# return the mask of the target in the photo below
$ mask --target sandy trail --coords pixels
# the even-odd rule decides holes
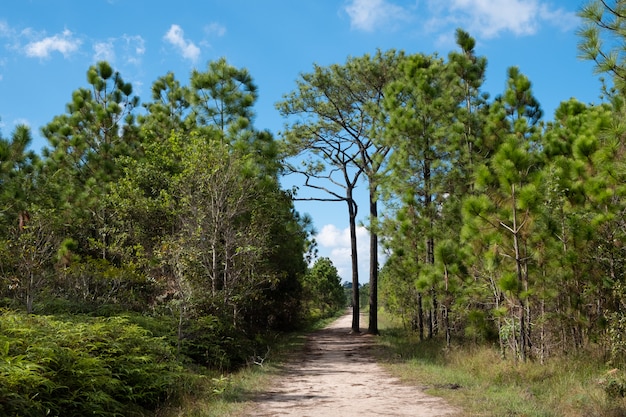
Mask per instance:
[[[307,338],[304,355],[286,365],[284,373],[279,376],[268,390],[256,398],[254,406],[245,414],[252,416],[296,416],[300,417],[401,416],[425,417],[451,416],[460,412],[446,403],[440,398],[429,396],[416,387],[402,385],[399,380],[387,374],[385,370],[377,364],[369,352],[376,347],[371,335],[350,335],[351,315],[346,314],[324,329],[313,333]]]

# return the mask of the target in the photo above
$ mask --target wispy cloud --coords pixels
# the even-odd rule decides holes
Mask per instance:
[[[213,22],[205,26],[205,32],[209,35],[214,35],[218,37],[223,37],[226,33],[226,28],[225,26],[221,24],[216,22]]]
[[[72,53],[77,51],[82,43],[80,39],[75,38],[71,31],[66,29],[62,33],[28,43],[24,48],[24,52],[28,57],[41,58],[48,58],[52,53],[57,52],[61,53],[65,57],[69,57]]]
[[[142,58],[146,51],[145,42],[142,36],[136,35],[133,36],[129,35],[122,36],[123,44],[122,48],[124,52],[124,57],[125,61],[131,64],[140,65]]]
[[[350,19],[351,28],[371,32],[381,27],[388,27],[400,21],[406,21],[410,14],[404,8],[386,0],[351,0],[344,9]]]
[[[561,9],[555,9],[549,5],[538,0],[451,0],[450,5],[450,11],[455,14],[459,13],[462,21],[466,22],[470,30],[477,33],[486,38],[492,38],[503,32],[510,32],[518,36],[531,35],[535,34],[542,24],[547,23],[551,25],[569,29],[576,20],[575,14]]]
[[[31,124],[29,120],[24,118],[20,118],[13,120],[13,122],[12,122],[14,126],[22,125],[26,126],[31,127]]]
[[[5,37],[9,36],[12,32],[12,29],[11,29],[6,21],[0,20],[0,36]]]
[[[407,1],[393,0],[349,0],[344,9],[350,19],[350,24],[353,29],[369,32],[392,27],[404,22],[421,19],[421,25],[430,33],[438,33],[442,36],[458,27],[462,27],[475,36],[485,39],[493,38],[505,33],[510,33],[516,36],[533,36],[543,25],[566,31],[578,27],[579,21],[574,10],[567,10],[555,6],[548,0],[428,0],[424,2],[415,2],[410,6],[406,6]]]
[[[114,63],[120,54],[124,62],[135,65],[140,65],[142,56],[145,54],[145,41],[140,35],[123,35],[118,38],[111,38],[105,41],[99,42],[95,42],[93,46],[94,54],[94,61],[106,60],[111,63]]]
[[[487,39],[496,37],[507,32],[517,36],[525,36],[534,35],[542,26],[547,25],[564,30],[569,30],[578,26],[578,19],[574,11],[568,11],[561,8],[556,8],[549,3],[538,0],[453,0],[443,3],[437,0],[429,0],[429,9],[432,14],[426,26],[434,30],[447,28],[452,25],[463,27],[476,36]]]
[[[184,38],[184,32],[180,26],[173,24],[163,38],[170,44],[177,48],[184,58],[195,62],[199,58],[200,50],[193,42],[189,41]]]
[[[105,42],[98,42],[94,43],[93,47],[94,53],[94,61],[106,61],[110,63],[114,62],[116,57],[115,52],[114,45],[113,41],[110,40]]]

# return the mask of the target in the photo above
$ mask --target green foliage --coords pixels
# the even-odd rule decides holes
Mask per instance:
[[[602,74],[609,74],[613,79],[614,85],[623,91],[626,79],[626,63],[624,46],[622,42],[626,25],[626,3],[622,0],[607,1],[597,0],[590,0],[583,5],[578,14],[583,20],[583,24],[579,31],[580,39],[579,50],[581,58],[595,62],[595,72]]]
[[[222,371],[235,369],[245,363],[248,357],[254,349],[252,341],[244,334],[218,318],[214,316],[201,316],[187,322],[183,328],[183,337],[181,345],[181,353],[193,360],[197,364]]]
[[[327,317],[342,309],[346,306],[346,299],[339,275],[331,260],[327,258],[319,258],[303,278],[303,303],[311,312],[319,310],[321,317]]]
[[[143,415],[168,399],[173,395],[182,371],[182,366],[178,363],[170,346],[164,339],[151,336],[146,330],[120,317],[94,319],[82,316],[63,317],[41,316],[27,316],[3,310],[0,316],[0,408],[1,414],[32,416],[49,414],[73,416],[94,415],[107,416],[130,415]]]
[[[159,289],[155,282],[148,279],[135,265],[129,264],[122,266],[117,266],[104,259],[95,259],[90,257],[80,260],[76,260],[61,270],[58,279],[56,293],[67,300],[82,304],[84,309],[95,310],[106,305],[117,305],[120,310],[134,310],[138,311],[144,308],[145,300],[153,297]]]
[[[599,381],[600,386],[602,386],[608,398],[613,401],[619,401],[624,398],[626,398],[626,376],[623,371],[615,368],[608,371]]]

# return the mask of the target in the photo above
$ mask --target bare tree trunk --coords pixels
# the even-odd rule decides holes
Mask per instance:
[[[353,316],[352,321],[352,333],[360,333],[360,309],[359,290],[358,267],[358,256],[357,245],[356,226],[357,206],[352,198],[350,189],[348,200],[347,200],[349,211],[349,224],[350,230],[351,250],[352,272],[352,312]]]
[[[445,296],[442,308],[443,321],[446,339],[446,347],[450,348],[451,340],[451,332],[449,320],[449,304],[451,304],[449,292],[448,288],[449,278],[449,274],[448,269],[446,265],[444,265],[444,270],[445,292]]]
[[[418,301],[417,305],[418,309],[418,324],[417,322],[418,328],[420,342],[424,340],[424,330],[423,309],[423,304],[422,293],[418,291]]]
[[[368,334],[379,334],[378,325],[378,317],[377,313],[378,307],[378,293],[377,289],[378,283],[378,238],[377,234],[374,230],[370,230],[370,264],[369,311]],[[370,224],[374,223],[377,218],[377,205],[375,193],[375,190],[370,189]]]
[[[519,239],[519,233],[517,221],[516,198],[515,185],[512,185],[512,206],[513,210],[512,217],[513,224],[511,229],[513,237],[513,241],[515,256],[517,280],[522,288],[527,289],[527,281],[525,277]],[[519,319],[520,323],[519,336],[519,354],[522,362],[526,362],[527,340],[526,317],[526,304],[523,298],[518,297],[520,308]]]
[[[32,315],[33,309],[33,300],[34,296],[33,294],[35,285],[34,284],[34,275],[32,271],[30,271],[27,289],[26,300],[27,313]]]
[[[446,342],[446,347],[450,349],[451,341],[451,332],[449,320],[449,311],[448,307],[445,305],[443,307],[443,321],[445,330]]]
[[[424,177],[425,191],[424,200],[425,208],[429,221],[426,241],[427,257],[427,262],[430,266],[435,264],[435,259],[434,248],[435,244],[434,237],[434,221],[433,198],[431,190],[431,162],[429,152],[425,155],[423,175]],[[437,318],[438,310],[437,294],[434,286],[432,286],[430,292],[432,303],[431,311],[429,313],[429,332],[428,337],[431,338],[438,334],[438,322]]]

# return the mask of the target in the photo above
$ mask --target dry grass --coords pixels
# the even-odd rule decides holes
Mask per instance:
[[[381,360],[390,371],[404,381],[419,386],[430,394],[446,398],[450,403],[464,409],[463,415],[487,417],[516,416],[626,417],[626,398],[610,399],[606,394],[601,383],[607,369],[600,359],[589,354],[578,357],[556,358],[543,365],[530,361],[523,364],[501,358],[495,349],[482,346],[445,348],[441,340],[420,341],[413,335],[408,334],[395,322],[381,314]]]

